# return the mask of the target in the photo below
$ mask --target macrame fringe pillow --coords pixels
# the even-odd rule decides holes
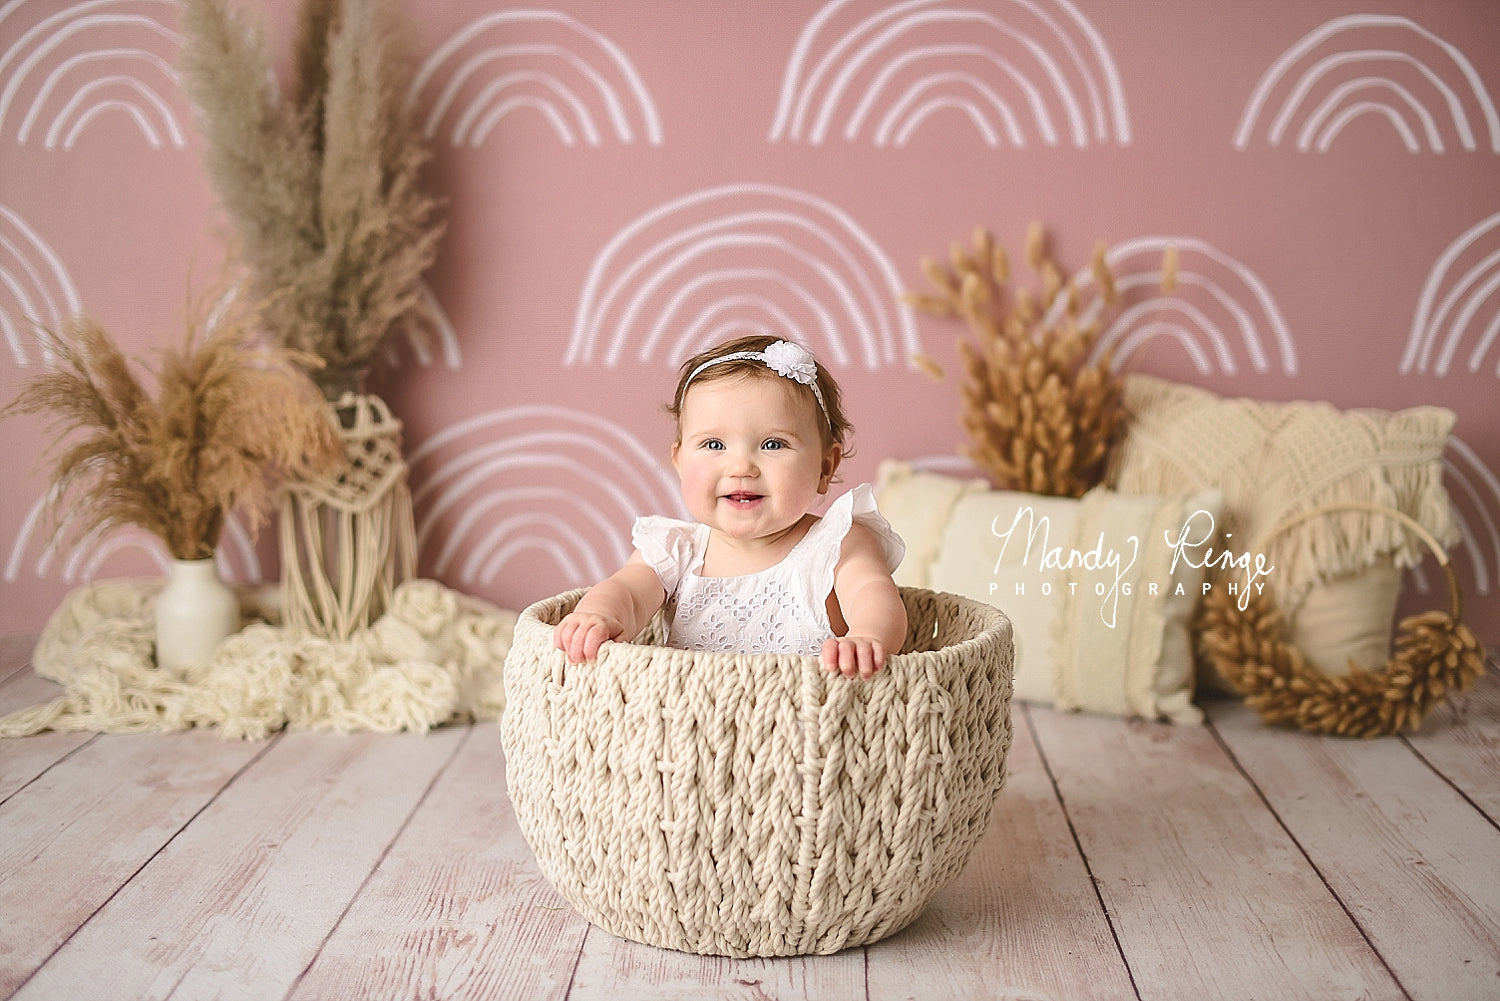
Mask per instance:
[[[1399,411],[1339,410],[1324,402],[1281,403],[1221,398],[1204,389],[1135,373],[1126,378],[1124,400],[1128,417],[1126,434],[1111,457],[1107,482],[1125,493],[1172,494],[1218,487],[1224,494],[1224,516],[1219,525],[1237,551],[1266,536],[1278,522],[1317,508],[1334,507],[1335,511],[1268,540],[1266,552],[1284,609],[1293,614],[1309,590],[1326,578],[1361,571],[1389,555],[1401,569],[1416,565],[1427,554],[1423,544],[1390,519],[1356,505],[1371,504],[1408,514],[1445,545],[1458,536],[1442,476],[1441,456],[1457,417],[1441,407],[1418,407]]]
[[[1300,645],[1319,654],[1314,666],[1326,674],[1342,674],[1348,661],[1370,656],[1369,637],[1387,637],[1395,614],[1395,591],[1363,578],[1417,565],[1427,553],[1421,541],[1377,510],[1392,509],[1411,517],[1444,546],[1458,537],[1443,479],[1442,455],[1456,416],[1441,407],[1417,407],[1399,411],[1339,410],[1324,402],[1281,403],[1222,398],[1200,388],[1135,373],[1125,380],[1126,431],[1109,464],[1107,481],[1124,494],[1172,494],[1217,487],[1224,495],[1220,550],[1264,556],[1288,630]],[[1300,614],[1310,595],[1352,578],[1356,589],[1372,598],[1354,613],[1363,620],[1339,623],[1348,638],[1307,633]],[[1225,592],[1232,582],[1244,587],[1244,573],[1216,565],[1207,570],[1214,592]],[[1274,525],[1316,509],[1329,513],[1272,536]],[[1307,627],[1317,629],[1327,617],[1318,613],[1308,617]]]

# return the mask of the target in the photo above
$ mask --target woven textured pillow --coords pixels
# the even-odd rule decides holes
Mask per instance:
[[[1010,738],[1011,631],[1009,621],[995,608],[954,595],[902,588],[910,624],[906,644],[872,680],[853,681],[824,672],[815,657],[692,652],[660,646],[661,617],[634,643],[605,643],[596,661],[571,666],[553,645],[553,628],[585,592],[575,591],[539,602],[521,613],[505,669],[507,706],[502,725],[508,785],[518,821],[546,877],[581,914],[607,931],[642,943],[691,952],[742,957],[831,953],[890,935],[915,918],[935,892],[958,875],[986,826],[1001,786]]]
[[[1112,455],[1107,481],[1122,493],[1164,494],[1216,488],[1224,493],[1223,529],[1236,549],[1257,549],[1279,522],[1313,509],[1352,500],[1392,508],[1411,516],[1446,546],[1457,538],[1440,460],[1456,418],[1452,410],[1427,406],[1391,412],[1367,409],[1341,410],[1320,402],[1277,403],[1223,398],[1200,388],[1138,374],[1126,378],[1123,402],[1129,414],[1125,436]],[[1263,546],[1277,603],[1288,618],[1292,639],[1325,674],[1343,674],[1351,657],[1368,665],[1384,660],[1384,650],[1371,661],[1371,637],[1388,635],[1396,604],[1387,569],[1413,566],[1427,555],[1423,543],[1394,520],[1355,507],[1312,519],[1271,537]],[[1337,578],[1346,578],[1340,585],[1381,599],[1364,604],[1362,622],[1339,618],[1340,635],[1331,635],[1321,594],[1306,622],[1300,613],[1311,594]]]
[[[1016,651],[1014,697],[1064,709],[1198,724],[1203,714],[1193,703],[1194,675],[1190,620],[1202,592],[1203,569],[1188,560],[1175,560],[1163,533],[1179,535],[1190,516],[1201,532],[1218,516],[1221,500],[1215,490],[1188,497],[1126,497],[1101,489],[1075,499],[987,489],[986,482],[915,470],[905,463],[887,462],[880,467],[877,490],[880,508],[903,538],[915,541],[895,575],[898,582],[959,593],[1004,608],[1014,624]],[[1101,555],[1112,549],[1121,557],[1118,570],[1052,566],[1045,551],[1090,553],[1102,539]]]

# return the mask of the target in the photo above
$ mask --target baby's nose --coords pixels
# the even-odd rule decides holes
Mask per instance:
[[[746,476],[755,475],[758,471],[755,455],[752,451],[737,449],[731,453],[729,463],[730,471],[733,475]]]

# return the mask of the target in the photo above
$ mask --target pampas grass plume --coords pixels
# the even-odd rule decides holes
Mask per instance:
[[[285,347],[318,355],[326,364],[315,376],[330,401],[358,386],[390,336],[412,313],[423,297],[422,275],[434,260],[442,230],[438,200],[422,191],[420,179],[429,154],[405,98],[411,62],[393,0],[301,0],[293,48],[294,82],[284,99],[270,81],[274,62],[261,25],[229,0],[182,0],[180,17],[184,38],[180,58],[184,87],[198,108],[208,176],[231,223],[259,295],[267,298],[266,325]]]
[[[48,330],[58,361],[56,368],[34,377],[0,415],[45,415],[55,436],[48,510],[55,538],[65,525],[80,537],[133,523],[159,537],[176,560],[204,559],[214,555],[227,513],[239,509],[252,533],[264,522],[279,478],[335,469],[345,460],[323,398],[302,367],[320,363],[308,354],[257,345],[254,333],[257,311],[232,300],[210,326],[210,297],[190,303],[181,343],[162,349],[154,380],[144,381],[101,325],[86,316],[75,317],[59,335]]]

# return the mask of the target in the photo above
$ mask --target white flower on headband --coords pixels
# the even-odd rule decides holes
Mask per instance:
[[[805,385],[816,385],[817,368],[814,356],[806,349],[796,343],[779,340],[767,346],[761,353],[765,364],[779,375]]]
[[[825,420],[832,426],[832,422],[825,399],[817,383],[817,366],[813,355],[806,349],[792,342],[777,340],[761,351],[740,351],[714,357],[701,363],[689,373],[682,382],[678,397],[679,407],[686,397],[687,391],[693,382],[704,370],[720,364],[744,360],[759,360],[779,376],[809,387]]]

